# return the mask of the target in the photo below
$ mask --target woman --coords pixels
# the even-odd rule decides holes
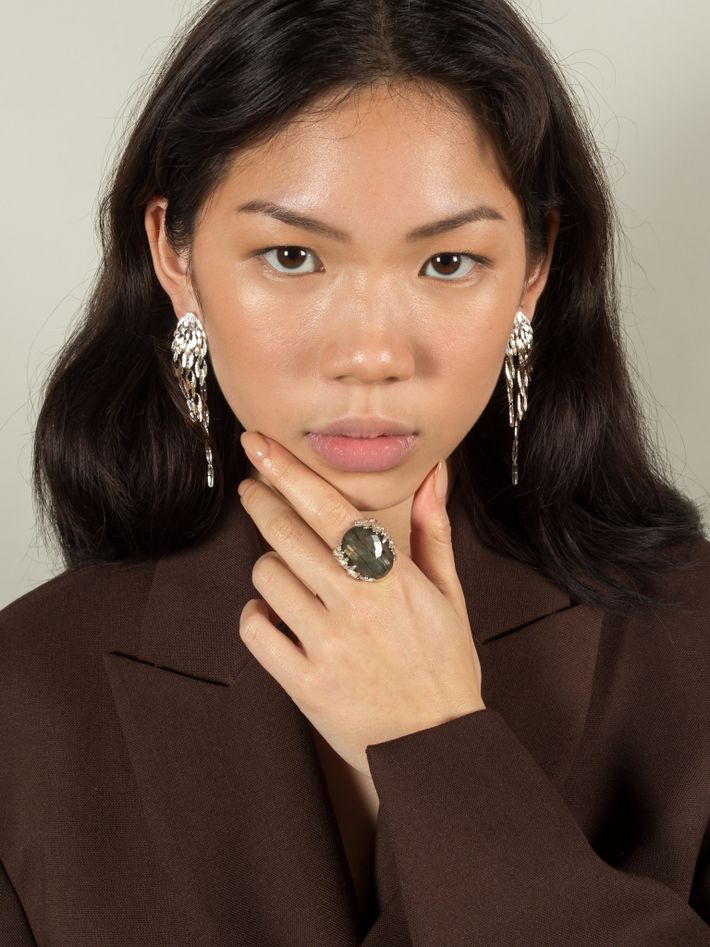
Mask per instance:
[[[286,3],[282,0],[216,0],[204,7],[170,53],[135,123],[100,210],[105,255],[83,322],[52,371],[35,434],[37,498],[65,553],[67,570],[2,611],[1,923],[6,944],[327,947],[710,944],[709,545],[697,507],[673,486],[652,454],[622,348],[614,280],[614,211],[597,151],[550,55],[505,0]]]

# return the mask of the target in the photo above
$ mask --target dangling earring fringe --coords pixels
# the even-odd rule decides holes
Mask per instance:
[[[532,324],[520,310],[516,314],[512,331],[506,347],[505,360],[505,373],[509,410],[509,425],[514,428],[514,434],[512,452],[512,485],[518,485],[518,440],[519,426],[528,408],[527,390],[532,370],[530,355],[533,338]],[[514,384],[516,380],[519,388],[516,396],[514,393]]]
[[[194,313],[188,312],[178,320],[173,336],[171,348],[174,368],[187,404],[191,420],[201,425],[208,440],[209,438],[209,413],[206,400],[207,356],[207,337],[201,322]],[[205,448],[207,464],[207,487],[212,488],[214,484],[214,473],[212,451],[208,443]]]

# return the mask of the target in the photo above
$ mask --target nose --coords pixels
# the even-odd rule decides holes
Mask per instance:
[[[333,321],[332,334],[323,349],[322,373],[327,378],[340,381],[352,380],[368,384],[393,380],[405,381],[413,376],[415,364],[414,339],[404,329],[400,317],[373,317],[371,310],[369,314],[354,314],[350,309],[349,318]]]

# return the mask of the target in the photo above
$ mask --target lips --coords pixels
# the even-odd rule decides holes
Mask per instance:
[[[309,433],[317,435],[325,435],[366,439],[384,436],[410,436],[416,433],[414,427],[400,420],[378,416],[346,416],[314,429]]]
[[[308,441],[313,450],[331,465],[340,469],[355,472],[378,472],[390,469],[401,463],[414,446],[416,439],[416,434],[393,436],[386,435],[359,437],[308,433]]]

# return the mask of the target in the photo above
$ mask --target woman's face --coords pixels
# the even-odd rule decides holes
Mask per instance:
[[[272,436],[362,510],[391,509],[407,502],[439,458],[447,458],[479,418],[501,373],[506,345],[518,308],[532,320],[535,303],[544,285],[549,258],[526,271],[524,233],[518,202],[501,177],[493,152],[468,115],[409,89],[399,94],[377,87],[341,105],[336,113],[296,122],[265,146],[241,154],[198,220],[189,275],[170,261],[166,246],[156,268],[178,316],[194,310],[205,325],[213,369],[228,403],[243,426]],[[413,449],[395,466],[377,472],[344,470],[315,451],[306,435],[334,420],[351,415],[396,418],[416,432]],[[255,207],[260,202],[320,221],[320,226],[294,225]],[[435,231],[431,224],[473,209],[477,219]]]

